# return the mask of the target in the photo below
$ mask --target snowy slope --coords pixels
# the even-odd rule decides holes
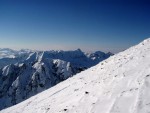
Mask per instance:
[[[136,46],[132,47],[125,51],[113,56],[93,67],[87,70],[82,72],[71,78],[70,78],[63,82],[58,84],[55,86],[39,94],[34,96],[27,100],[19,104],[14,106],[7,109],[2,110],[1,113],[149,113],[150,111],[150,61],[149,63],[150,55],[150,38],[141,43]]]

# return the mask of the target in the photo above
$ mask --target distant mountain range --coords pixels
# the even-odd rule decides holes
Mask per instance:
[[[34,95],[51,87],[84,70],[90,67],[95,65],[113,55],[112,53],[106,53],[99,51],[92,53],[85,53],[78,49],[74,51],[38,51],[24,50],[16,51],[11,49],[5,48],[4,49],[0,49],[0,98],[0,109],[2,109],[16,104]]]
[[[150,39],[147,39],[139,44],[128,49],[115,55],[84,71],[80,73],[75,76],[68,79],[45,91],[30,98],[18,104],[7,109],[0,111],[3,113],[150,113]],[[45,80],[42,76],[47,68],[42,69],[43,63],[46,63],[42,61],[42,63],[39,67],[37,63],[33,65],[33,68],[41,70],[39,76],[35,74],[33,76],[34,79],[31,79],[35,82],[30,82],[34,92],[37,87],[43,86]],[[63,68],[58,68],[63,63],[59,61],[55,60],[53,68],[57,74],[56,75],[57,77],[59,72],[65,74],[61,71],[57,71]],[[17,89],[15,90],[10,90],[8,91],[17,91],[10,94],[15,94],[16,92],[20,93],[17,88],[18,80],[16,78],[16,82],[11,86]],[[37,83],[33,80],[36,80],[38,83],[41,78],[42,78],[41,86],[32,86]],[[65,63],[64,70],[71,70],[70,65]],[[10,99],[14,101],[14,100],[18,98],[13,97],[12,99],[10,95]],[[3,73],[9,72],[4,69]],[[11,67],[15,69],[19,67]],[[2,100],[0,103],[5,103]],[[31,89],[28,90],[30,93]]]

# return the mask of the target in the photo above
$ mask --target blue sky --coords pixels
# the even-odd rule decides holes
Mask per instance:
[[[138,43],[146,38],[150,37],[150,4],[149,0],[0,0],[0,48],[10,48],[17,49],[26,48],[40,50],[47,50],[56,49],[71,50],[75,49],[80,48],[85,51],[93,51],[97,50],[117,52],[121,51],[133,45]]]

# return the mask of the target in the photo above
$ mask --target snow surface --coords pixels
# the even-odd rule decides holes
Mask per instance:
[[[138,45],[131,48],[111,57],[95,66],[87,70],[80,73],[73,77],[68,79],[45,91],[32,97],[27,100],[7,109],[2,110],[1,113],[150,113],[150,61],[149,63],[150,55],[150,39],[147,39]]]

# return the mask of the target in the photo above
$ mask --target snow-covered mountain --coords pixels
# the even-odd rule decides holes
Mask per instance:
[[[40,59],[41,56],[41,58],[45,58],[58,59],[68,61],[73,63],[74,61],[74,65],[76,62],[76,65],[80,65],[80,61],[82,66],[85,65],[85,67],[92,67],[90,66],[95,65],[101,61],[113,55],[112,53],[106,53],[99,51],[92,53],[88,53],[88,54],[83,52],[79,49],[78,49],[74,51],[61,51],[63,50],[55,51],[54,50],[48,51],[36,51],[25,49],[20,50],[18,51],[7,48],[0,48],[0,68],[1,68],[7,65],[12,64],[20,63],[24,63],[24,61],[31,61],[35,60],[36,61]],[[96,53],[100,52],[99,53],[99,54]],[[92,58],[96,57],[95,58],[95,59]],[[82,59],[82,63],[81,61]]]
[[[92,66],[109,57],[111,55],[110,54],[99,52],[99,54],[95,53],[92,53],[88,56],[83,52],[79,49],[78,50],[72,51],[36,51],[34,52],[21,50],[23,51],[16,51],[15,56],[14,58],[1,58],[0,61],[1,66],[0,71],[0,109],[2,109],[16,104],[32,96],[53,86],[60,82],[65,80],[70,77]]]
[[[18,53],[16,50],[14,50],[7,48],[0,48],[0,59],[3,58],[15,58]]]
[[[130,48],[103,61],[97,65],[87,70],[80,73],[73,77],[68,79],[45,91],[39,94],[34,96],[23,102],[7,109],[2,110],[1,113],[149,113],[150,111],[150,52],[150,38],[135,46]]]
[[[22,49],[18,51],[17,50],[13,50],[8,48],[0,48],[0,59],[5,58],[13,58],[17,57],[22,54],[29,53],[32,51],[27,49]]]
[[[23,62],[28,56],[28,55],[32,53],[33,51],[26,49],[22,49],[18,51],[17,50],[13,50],[8,48],[0,48],[0,68],[4,67],[5,66],[10,64],[14,64],[18,62]]]

